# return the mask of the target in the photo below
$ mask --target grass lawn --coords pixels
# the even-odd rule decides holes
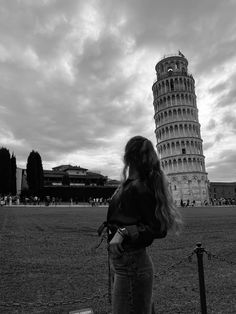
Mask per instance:
[[[104,243],[96,250],[90,250],[99,240],[96,234],[96,229],[105,218],[107,209],[94,207],[43,207],[39,208],[33,207],[9,208],[1,207],[0,215],[0,313],[68,313],[73,310],[90,307],[98,314],[109,313],[109,305],[107,297],[86,299],[94,295],[99,295],[107,292],[107,263],[106,244]],[[185,223],[183,231],[179,237],[170,234],[164,239],[156,240],[149,250],[152,257],[157,275],[155,282],[153,296],[157,313],[184,313],[188,314],[200,313],[198,279],[196,254],[191,262],[186,258],[194,249],[197,242],[202,242],[203,247],[207,250],[234,263],[234,265],[214,258],[210,261],[204,254],[204,263],[208,313],[236,313],[235,299],[236,275],[235,271],[236,255],[236,207],[207,207],[203,208],[187,208],[181,209]]]

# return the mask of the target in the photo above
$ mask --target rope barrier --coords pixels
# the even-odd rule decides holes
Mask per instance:
[[[174,263],[167,268],[161,272],[155,273],[154,276],[156,278],[160,276],[163,276],[164,275],[173,269],[180,265],[187,260],[190,261],[190,258],[192,258],[192,256],[196,253],[192,252],[191,254],[186,257],[183,258],[177,262]]]
[[[208,260],[212,260],[214,258],[220,261],[225,262],[231,265],[236,265],[236,263],[232,261],[230,261],[218,255],[212,254],[211,252],[204,250],[204,251],[207,255],[208,256]]]

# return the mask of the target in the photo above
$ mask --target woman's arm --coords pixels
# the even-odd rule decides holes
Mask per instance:
[[[125,228],[127,231],[127,238],[128,238],[132,241],[130,242],[135,242],[138,240],[146,242],[151,241],[158,238],[162,238],[166,237],[167,233],[167,231],[166,229],[162,231],[161,232],[160,227],[157,226],[161,224],[160,223],[159,221],[155,221],[153,225],[140,223],[139,225],[135,225],[127,226]]]

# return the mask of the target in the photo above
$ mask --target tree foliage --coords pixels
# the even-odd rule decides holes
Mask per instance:
[[[16,179],[16,170],[17,172],[16,158],[14,154],[13,153],[10,160],[11,166],[11,193],[12,195],[16,195],[17,194]]]
[[[11,160],[9,150],[3,147],[1,148],[0,149],[0,194],[9,194],[11,191]]]
[[[41,157],[39,153],[35,151],[32,151],[29,155],[27,161],[26,171],[27,173],[27,181],[29,188],[30,193],[36,195],[38,195],[43,187],[44,179],[43,169]]]

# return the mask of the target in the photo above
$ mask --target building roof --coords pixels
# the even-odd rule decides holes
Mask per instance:
[[[70,165],[62,165],[55,167],[51,168],[54,170],[59,171],[57,170],[61,171],[74,170],[76,170],[87,171],[88,169],[80,167],[81,166],[73,166],[69,164]]]
[[[70,174],[69,177],[72,178],[79,178],[96,179],[107,179],[107,177],[97,173],[87,171],[85,174]],[[44,177],[49,177],[60,178],[64,176],[65,175],[65,171],[53,170],[44,170]],[[53,169],[55,169],[54,167]]]
[[[103,176],[102,174],[98,173],[96,173],[88,171],[86,175],[84,176],[89,177],[93,177],[94,176],[102,178],[107,178],[107,176]]]
[[[232,185],[232,186],[236,185],[236,182],[214,182],[210,181],[210,184],[213,185]]]
[[[121,185],[120,184],[121,182],[117,180],[113,179],[108,179],[108,182],[107,180],[106,185],[115,186]]]

